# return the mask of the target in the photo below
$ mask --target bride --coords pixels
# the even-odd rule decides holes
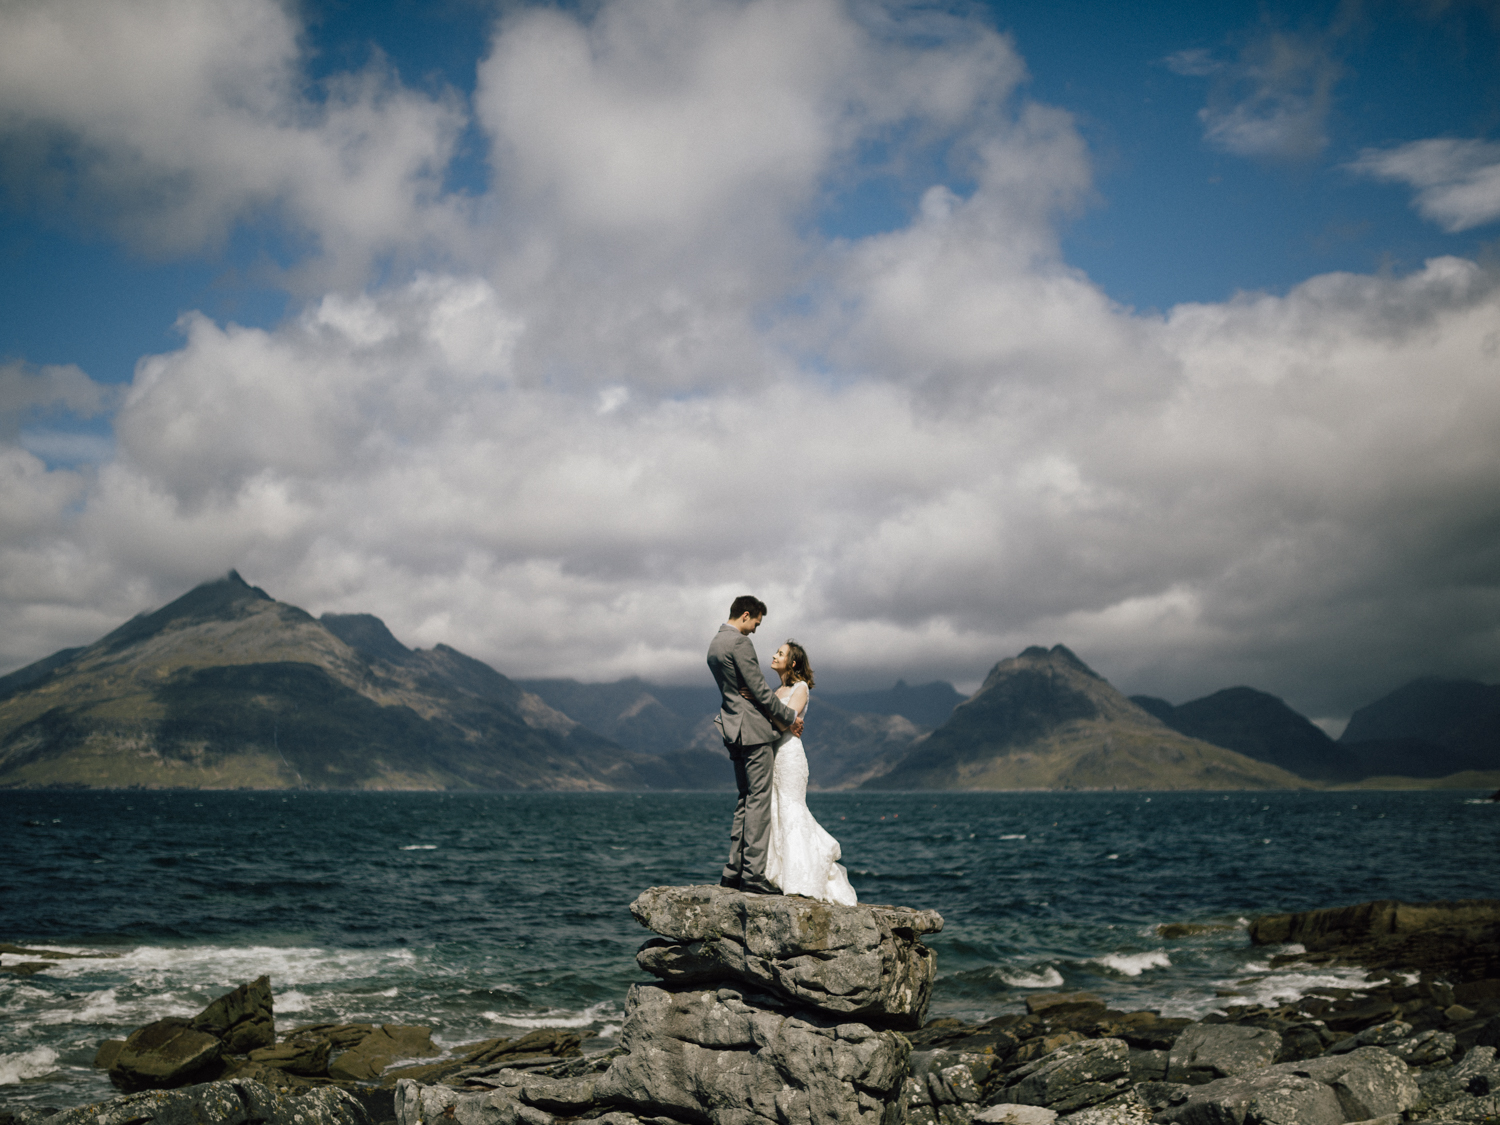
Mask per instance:
[[[767,879],[783,892],[848,905],[856,905],[857,899],[844,867],[837,862],[841,857],[840,844],[814,819],[805,802],[809,771],[801,739],[784,732],[774,746],[775,759],[771,800],[770,830],[766,866]],[[814,677],[804,648],[791,639],[778,649],[771,663],[783,683],[775,694],[801,717],[805,714]]]

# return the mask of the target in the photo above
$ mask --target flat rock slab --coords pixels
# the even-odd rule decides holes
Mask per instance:
[[[417,1026],[383,1025],[372,1031],[351,1048],[338,1056],[328,1066],[328,1073],[331,1078],[347,1081],[365,1081],[377,1079],[385,1068],[398,1059],[431,1058],[441,1053],[432,1042],[429,1028]]]
[[[1129,1046],[1121,1040],[1105,1039],[1078,1041],[1062,1047],[1015,1072],[997,1098],[997,1102],[1037,1105],[1062,1113],[1069,1113],[1119,1095],[1129,1087]]]
[[[1282,1036],[1277,1032],[1269,1029],[1228,1024],[1212,1024],[1194,1023],[1183,1029],[1168,1055],[1168,1081],[1198,1084],[1258,1071],[1272,1065],[1282,1045]]]
[[[686,985],[741,981],[799,1004],[870,1023],[907,1029],[920,1027],[929,1002],[936,970],[934,955],[918,938],[941,930],[943,922],[937,911],[866,905],[845,906],[793,896],[747,894],[719,886],[651,887],[630,906],[636,920],[668,940],[644,945],[637,958],[641,967],[666,981]]]
[[[630,988],[620,1042],[629,1052],[617,1058],[595,1085],[598,1101],[644,1118],[659,1117],[718,1125],[765,1125],[801,1122],[811,1125],[889,1125],[899,1115],[901,1087],[907,1072],[909,1045],[901,1035],[856,1023],[820,1022],[746,1004],[734,990],[674,991],[642,984]]]
[[[186,1084],[220,1058],[224,1046],[216,1036],[193,1028],[188,1020],[169,1018],[151,1023],[132,1032],[116,1054],[110,1067],[111,1075],[126,1089],[163,1088]]]

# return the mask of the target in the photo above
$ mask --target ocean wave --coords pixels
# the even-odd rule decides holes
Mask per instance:
[[[84,959],[60,962],[47,972],[50,977],[68,979],[102,975],[127,977],[155,990],[165,986],[169,980],[174,987],[228,988],[266,974],[277,984],[320,983],[364,979],[394,968],[409,969],[418,959],[410,949],[365,950],[331,950],[319,947],[303,947],[194,945],[190,946],[139,946],[106,960]]]
[[[1094,959],[1095,963],[1126,976],[1135,977],[1150,969],[1171,967],[1172,962],[1166,952],[1157,950],[1131,954],[1110,954]]]
[[[408,845],[400,846],[398,850],[406,851],[425,850],[436,850],[437,845],[429,844],[414,844]]]
[[[1208,981],[1208,987],[1231,995],[1207,997],[1203,989],[1192,995],[1180,995],[1161,1006],[1163,1016],[1185,1016],[1196,1017],[1234,1005],[1256,1005],[1272,1007],[1295,1002],[1315,989],[1324,988],[1348,989],[1357,992],[1370,986],[1364,978],[1368,970],[1357,967],[1311,971],[1291,971],[1271,968],[1268,964],[1252,962],[1241,966],[1241,976]]]
[[[1045,966],[1038,970],[1027,971],[1000,969],[994,970],[994,974],[1007,984],[1019,988],[1035,989],[1060,987],[1065,980],[1057,969],[1051,966]]]
[[[488,1011],[481,1014],[483,1018],[494,1023],[528,1029],[543,1028],[580,1028],[589,1027],[609,1017],[618,1017],[620,1011],[615,1001],[603,1001],[579,1011],[570,1011],[563,1009],[553,1009],[546,1012],[533,1014],[520,1014],[493,1012]]]
[[[57,1070],[58,1052],[47,1047],[37,1047],[26,1051],[0,1055],[0,1085],[14,1085],[29,1079],[43,1078]]]

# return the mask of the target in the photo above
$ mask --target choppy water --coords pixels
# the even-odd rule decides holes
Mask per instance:
[[[726,794],[424,794],[1,792],[6,858],[0,866],[0,941],[110,955],[67,962],[29,978],[0,974],[0,1100],[71,1106],[113,1093],[90,1063],[98,1043],[165,1015],[191,1015],[236,984],[269,973],[280,1027],[312,1022],[365,1021],[431,1025],[438,1043],[452,1045],[541,1026],[579,1027],[601,1047],[616,1033],[626,986],[643,978],[632,957],[646,935],[626,907],[645,886],[717,881],[734,797]],[[979,1019],[1018,1009],[1033,989],[1092,989],[1117,1006],[1193,1016],[1219,1008],[1228,989],[1262,1001],[1359,979],[1357,974],[1271,971],[1267,951],[1250,948],[1244,928],[1251,915],[1390,897],[1419,900],[1500,896],[1500,809],[1475,792],[1246,793],[810,794],[812,810],[839,838],[860,900],[939,909],[948,925],[933,941],[941,973],[931,1014]],[[1201,922],[1224,928],[1170,941],[1155,930],[1164,922]]]

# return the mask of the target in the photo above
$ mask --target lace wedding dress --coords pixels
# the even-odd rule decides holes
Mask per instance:
[[[805,752],[800,738],[784,735],[776,745],[771,801],[770,829],[766,867],[767,879],[785,894],[795,894],[852,906],[858,901],[842,864],[840,844],[814,819],[806,804],[806,790],[809,773]],[[806,684],[797,683],[785,701],[796,710],[804,707],[807,694]]]

